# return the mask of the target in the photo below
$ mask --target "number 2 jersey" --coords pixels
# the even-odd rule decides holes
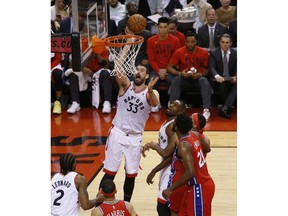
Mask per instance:
[[[135,88],[132,81],[130,85],[122,96],[118,96],[117,109],[116,114],[112,122],[112,124],[123,131],[128,134],[138,134],[143,133],[146,122],[149,116],[150,111],[152,106],[148,103],[146,95],[148,91],[148,88],[136,94],[133,88]]]
[[[78,191],[75,184],[75,177],[76,177],[78,173],[74,172],[70,172],[65,175],[61,174],[62,173],[57,173],[52,177],[51,184],[51,215],[56,216],[79,216],[79,212],[80,204],[78,198]]]

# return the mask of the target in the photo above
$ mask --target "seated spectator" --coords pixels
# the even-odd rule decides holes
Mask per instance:
[[[178,21],[177,17],[173,16],[174,17],[169,18],[168,27],[168,33],[173,35],[177,37],[179,40],[181,47],[185,46],[185,35],[181,32],[177,30],[178,26]]]
[[[170,99],[169,97],[170,104],[176,100],[180,100],[181,93],[191,91],[200,91],[202,99],[203,109],[203,115],[206,119],[207,122],[211,116],[210,112],[211,104],[211,96],[213,91],[211,85],[209,81],[208,70],[208,60],[209,58],[207,50],[195,45],[197,44],[197,34],[193,32],[187,32],[185,36],[186,38],[186,46],[176,50],[171,58],[167,67],[167,71],[176,77],[173,79],[169,90],[170,94]]]
[[[194,6],[198,13],[198,18],[195,23],[196,26],[195,27],[197,33],[198,33],[198,29],[203,25],[206,24],[206,13],[207,9],[212,8],[212,5],[205,0],[193,0],[186,6],[191,7],[189,6]]]
[[[198,45],[203,48],[207,48],[212,49],[216,47],[219,47],[219,40],[222,34],[226,33],[227,30],[225,26],[217,22],[216,21],[216,14],[214,9],[213,8],[209,8],[206,12],[206,16],[207,24],[204,25],[199,28],[198,33]]]
[[[126,3],[131,2],[135,2],[137,6],[138,10],[138,13],[144,16],[145,17],[149,17],[147,16],[153,15],[157,13],[162,14],[163,12],[162,0],[126,0]]]
[[[104,17],[104,9],[102,5],[100,4],[98,4],[97,7],[98,17],[97,21],[98,31],[100,35],[101,38],[104,32],[108,31],[105,29],[106,27],[103,22],[105,22]],[[109,36],[113,36],[118,34],[117,29],[117,28],[115,20],[111,19],[108,19],[109,23],[108,34]]]
[[[60,29],[60,24],[62,20],[68,17],[69,17],[69,6],[64,3],[64,0],[55,0],[55,4],[52,6],[51,7],[51,23],[53,26],[52,28],[53,32],[58,33],[58,32]]]
[[[110,15],[110,19],[111,19],[115,21],[117,28],[118,26],[118,22],[123,19],[126,15],[126,12],[125,5],[121,4],[118,0],[108,0],[109,6]]]
[[[236,100],[237,94],[237,51],[231,48],[232,44],[231,38],[229,34],[223,34],[220,40],[220,47],[210,51],[209,62],[209,72],[212,78],[212,87],[216,90],[220,92],[221,98],[224,105],[219,112],[220,116],[225,118],[230,119],[231,117],[232,108]]]
[[[169,89],[171,82],[175,75],[168,73],[166,69],[169,61],[173,54],[175,50],[181,47],[180,43],[178,38],[168,33],[168,21],[169,21],[167,17],[160,17],[158,21],[158,34],[153,36],[148,39],[147,44],[147,49],[146,51],[148,56],[148,60],[150,65],[152,69],[150,72],[149,81],[153,78],[160,76],[155,86],[156,90],[160,82],[165,83]],[[158,112],[161,107],[153,107],[151,112]]]
[[[138,9],[136,3],[134,2],[128,2],[126,5],[127,14],[126,15],[123,19],[119,21],[117,29],[118,34],[122,34],[125,33],[125,28],[129,17],[137,13]]]
[[[51,53],[51,85],[53,86],[50,88],[55,90],[55,96],[53,95],[50,96],[54,99],[55,99],[53,105],[53,114],[61,114],[62,112],[62,106],[61,101],[64,88],[63,77],[63,72],[61,64],[62,57],[62,53]]]
[[[225,25],[226,28],[229,24],[236,16],[235,17],[236,11],[236,6],[230,6],[231,2],[231,0],[220,0],[221,5],[222,6],[217,9],[216,8],[216,12],[217,22],[218,22],[224,25]]]
[[[99,72],[100,95],[103,95],[104,100],[102,112],[105,113],[111,113],[112,96],[113,90],[113,80],[112,82],[113,77],[111,77],[108,68],[109,67],[108,62],[108,50],[104,48],[104,51],[100,54],[94,54],[93,59],[83,68],[81,72],[75,72],[71,69],[69,69],[65,72],[65,76],[68,77],[70,86],[71,98],[72,104],[66,112],[73,114],[81,109],[80,104],[80,100],[79,93],[88,89],[90,91],[88,88],[88,82],[90,82],[92,77],[94,73]],[[101,72],[98,70],[103,69]]]
[[[162,0],[163,8],[163,13],[162,15],[166,17],[170,17],[174,15],[175,11],[175,9],[182,9],[186,7],[187,5],[187,0]]]

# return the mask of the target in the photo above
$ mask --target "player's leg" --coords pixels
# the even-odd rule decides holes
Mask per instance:
[[[159,216],[171,216],[170,209],[167,204],[167,200],[163,197],[162,192],[167,188],[170,174],[171,174],[171,166],[169,166],[167,167],[161,171],[160,175],[159,184],[159,191],[157,201],[157,211]]]
[[[128,145],[126,145],[124,149],[125,161],[125,167],[126,175],[123,188],[124,192],[124,200],[130,202],[130,201],[132,197],[135,183],[135,179],[138,173],[139,166],[140,164],[141,154],[142,136],[135,136],[131,137],[127,136],[127,138],[124,143],[128,143]]]
[[[134,189],[135,183],[135,176],[130,176],[126,173],[125,179],[123,187],[124,195],[124,201],[126,201],[130,202],[130,200],[131,200]]]
[[[215,192],[215,185],[213,180],[212,179],[206,182],[202,185],[203,201],[203,215],[206,216],[211,216],[212,208],[212,202]]]
[[[157,208],[158,216],[170,216],[171,214],[170,209],[167,205],[166,203],[162,203],[158,201],[157,202]]]
[[[100,188],[103,181],[107,179],[111,179],[114,180],[116,174],[119,169],[120,165],[121,165],[123,148],[121,144],[118,142],[121,140],[122,136],[115,128],[111,128],[109,134],[106,144],[105,153],[105,157],[103,171],[105,173],[100,182],[99,187]]]

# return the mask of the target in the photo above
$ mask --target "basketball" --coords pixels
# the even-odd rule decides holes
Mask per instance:
[[[127,22],[127,25],[130,30],[135,33],[139,33],[143,31],[146,28],[147,22],[146,18],[139,14],[135,14],[131,16],[130,16]]]

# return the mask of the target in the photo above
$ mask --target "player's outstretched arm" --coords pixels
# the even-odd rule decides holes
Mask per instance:
[[[89,196],[87,190],[88,184],[84,176],[79,174],[78,174],[75,179],[75,183],[78,191],[79,193],[79,198],[80,204],[82,209],[87,210],[93,208],[95,205],[100,203],[103,202],[104,198],[104,196],[98,196],[97,198],[90,200],[89,201]]]
[[[147,184],[149,185],[154,183],[153,179],[156,173],[158,172],[169,165],[171,163],[172,157],[168,158],[164,160],[155,167],[152,170],[148,175],[146,179]]]
[[[180,187],[185,184],[187,184],[188,180],[195,176],[194,162],[192,156],[191,152],[192,150],[190,145],[185,142],[180,142],[178,145],[178,155],[181,159],[182,157],[182,161],[184,168],[184,172],[179,179],[175,182],[168,188],[164,190],[163,190],[162,194],[165,199],[168,199],[171,194],[176,188]]]
[[[202,144],[202,148],[203,154],[207,154],[207,153],[211,152],[210,141],[210,139],[206,136],[204,134],[204,139],[201,139]]]
[[[154,77],[156,78],[152,78],[148,84],[148,100],[151,106],[156,107],[159,103],[160,102],[159,99],[159,94],[157,90],[153,89],[154,86],[157,82],[159,78],[160,77]]]

